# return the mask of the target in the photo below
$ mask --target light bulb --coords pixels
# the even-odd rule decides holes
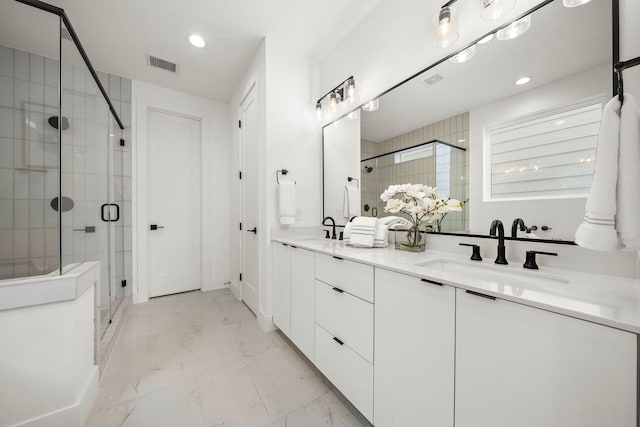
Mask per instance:
[[[592,0],[563,0],[563,5],[570,8],[572,7],[576,7],[581,6],[591,1]]]
[[[469,60],[475,55],[476,51],[476,45],[473,45],[468,48],[462,51],[448,60],[451,62],[454,63],[463,63]]]
[[[329,103],[332,110],[333,111],[335,112],[337,107],[338,102],[338,98],[336,92],[332,92],[330,96],[330,103]]]
[[[498,40],[511,40],[516,38],[528,31],[531,25],[531,15],[528,15],[523,18],[512,23],[497,32],[497,36]]]
[[[530,76],[525,76],[520,78],[514,83],[517,85],[524,85],[528,83],[532,80],[532,77]]]
[[[355,84],[355,80],[352,78],[348,80],[347,87],[347,97],[351,103],[353,103],[355,98],[355,91],[356,89]]]
[[[369,112],[376,111],[379,107],[379,99],[375,99],[370,101],[369,102],[362,106],[362,110]]]
[[[482,10],[481,15],[482,19],[487,20],[496,20],[501,18],[504,14],[515,6],[517,0],[481,0]]]
[[[433,46],[439,48],[444,48],[454,43],[458,39],[457,24],[457,15],[456,8],[452,7],[443,7],[433,19]]]
[[[494,38],[494,34],[492,33],[488,35],[479,40],[477,44],[481,44],[479,45],[485,44],[492,40]]]
[[[196,47],[201,48],[205,47],[205,42],[203,38],[200,36],[196,34],[191,34],[188,38],[189,43]]]
[[[322,106],[320,101],[317,101],[316,106],[316,115],[317,113],[318,120],[322,120]]]

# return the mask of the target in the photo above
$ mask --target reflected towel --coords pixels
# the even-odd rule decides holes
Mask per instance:
[[[360,215],[360,192],[359,188],[347,185],[346,185],[344,190],[343,209],[343,215],[345,218],[349,218]]]
[[[296,202],[295,183],[293,182],[281,181],[278,187],[279,209],[280,224],[294,224],[296,217]]]
[[[386,225],[388,229],[392,229],[395,225],[399,224],[409,226],[411,226],[411,223],[407,220],[401,217],[397,216],[386,216],[378,219],[379,223]]]

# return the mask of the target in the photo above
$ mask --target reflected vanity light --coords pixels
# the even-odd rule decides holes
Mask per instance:
[[[353,120],[358,118],[359,116],[359,110],[355,110],[348,114],[347,118],[350,120]]]
[[[479,40],[477,44],[482,45],[487,43],[494,39],[494,33],[492,33]]]
[[[434,17],[433,22],[433,45],[437,48],[444,48],[454,43],[458,39],[457,24],[457,13],[456,8],[444,5]]]
[[[519,85],[524,85],[530,82],[534,78],[531,76],[525,76],[520,78],[515,81],[515,84],[521,86]]]
[[[368,112],[372,112],[378,110],[379,106],[379,99],[374,99],[362,106],[362,110]]]
[[[482,8],[481,17],[485,20],[496,20],[500,18],[508,11],[514,7],[516,3],[516,0],[480,0]]]
[[[563,5],[570,8],[573,7],[577,7],[581,6],[590,2],[592,0],[563,0]]]
[[[516,38],[528,31],[531,25],[531,17],[532,16],[528,15],[523,18],[514,22],[502,29],[497,32],[497,40],[511,40]]]
[[[473,45],[468,48],[462,51],[448,60],[451,62],[454,63],[463,63],[469,60],[474,56],[475,56],[476,50],[476,45]]]

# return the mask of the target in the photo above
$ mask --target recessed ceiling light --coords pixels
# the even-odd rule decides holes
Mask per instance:
[[[196,34],[193,34],[189,35],[188,40],[190,44],[196,47],[201,48],[205,47],[206,43],[202,37]]]
[[[515,84],[518,85],[524,85],[528,83],[532,80],[532,77],[530,76],[524,76],[526,77],[522,77],[517,80],[516,80]]]

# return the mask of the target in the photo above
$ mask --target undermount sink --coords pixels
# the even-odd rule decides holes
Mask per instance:
[[[563,277],[550,275],[536,271],[516,270],[503,266],[485,264],[446,259],[435,259],[418,263],[415,266],[426,267],[430,272],[434,272],[470,277],[475,280],[479,280],[512,286],[543,286],[566,285],[571,281]]]

